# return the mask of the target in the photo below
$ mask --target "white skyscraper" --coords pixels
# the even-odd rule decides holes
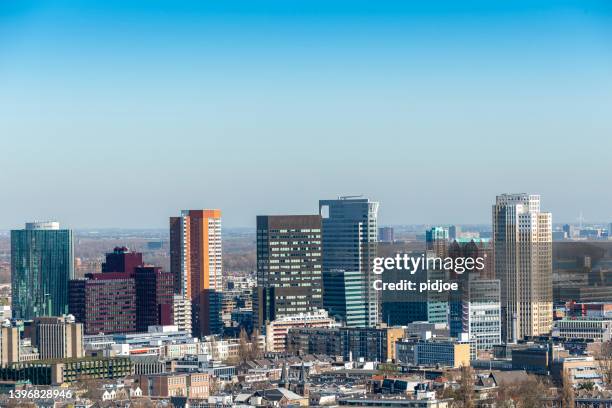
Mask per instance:
[[[505,194],[497,196],[493,211],[493,235],[496,278],[500,280],[502,315],[502,336],[506,341],[550,333],[552,323],[552,218],[551,213],[540,212],[540,195],[519,194]]]

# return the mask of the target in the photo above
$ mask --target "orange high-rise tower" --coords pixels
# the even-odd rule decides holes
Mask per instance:
[[[222,328],[221,321],[222,263],[221,232],[221,211],[217,209],[206,209],[202,210],[185,210],[181,212],[181,217],[170,217],[170,243],[171,269],[175,277],[175,291],[181,294],[192,302],[192,316],[193,334],[199,337],[220,332]]]

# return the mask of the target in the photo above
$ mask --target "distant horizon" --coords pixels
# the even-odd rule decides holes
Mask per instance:
[[[75,232],[86,232],[109,231],[166,231],[170,227],[67,227]],[[452,224],[444,223],[408,223],[406,224],[379,224],[378,227],[390,227],[394,228],[403,227],[423,227],[425,228],[437,226],[446,227],[453,225],[464,227],[490,227],[492,223],[456,223]],[[255,230],[257,226],[222,226],[222,231],[233,230]],[[609,226],[612,222],[601,221],[597,222],[583,221],[583,227],[601,226],[605,227]],[[579,225],[579,222],[553,222],[554,228],[568,224],[574,226]],[[6,229],[0,229],[0,233],[7,233],[13,230],[22,228],[10,228]],[[64,225],[60,222],[60,228],[64,230]]]

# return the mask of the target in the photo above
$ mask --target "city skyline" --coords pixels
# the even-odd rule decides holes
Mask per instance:
[[[176,208],[223,208],[227,227],[249,226],[257,214],[274,214],[289,208],[298,213],[311,213],[318,200],[359,193],[381,202],[380,224],[488,222],[489,202],[499,191],[540,193],[557,220],[572,221],[582,210],[587,219],[607,222],[612,216],[606,205],[612,196],[604,187],[608,182],[612,101],[611,68],[612,7],[609,2],[484,2],[352,2],[332,1],[185,3],[92,2],[80,9],[59,0],[51,3],[5,2],[0,3],[0,101],[1,173],[4,200],[0,201],[0,229],[15,228],[18,220],[55,218],[72,227],[161,227]],[[15,173],[28,183],[15,183]]]
[[[22,226],[24,222],[59,222],[63,226],[70,229],[83,232],[99,230],[167,230],[167,225],[157,225],[157,220],[137,226],[127,225],[86,225],[72,225],[57,217],[26,217],[22,220],[18,220],[7,226],[0,226],[0,233],[7,233]],[[416,220],[412,222],[379,222],[379,227],[402,227],[421,226],[425,228],[432,226],[451,226],[455,225],[470,226],[491,226],[490,208],[492,201],[483,204],[487,211],[488,220],[484,219],[479,222],[452,220],[445,222],[434,219],[430,221]],[[283,209],[275,212],[263,211],[254,215],[251,222],[243,225],[227,225],[224,220],[224,229],[256,229],[256,218],[264,214],[283,216],[292,216],[312,213],[317,211],[316,205],[314,210],[298,211]],[[554,210],[549,211],[556,216],[553,219],[553,226],[558,226],[566,224],[573,225],[610,225],[610,219],[593,219],[585,217],[583,212],[579,211],[574,218],[566,219],[558,219]],[[360,194],[361,195],[339,195],[335,198],[347,196],[370,198],[380,203],[384,220],[384,204],[374,197]],[[192,208],[222,208],[214,205],[200,205]],[[529,194],[531,193],[522,191],[507,194]],[[161,221],[166,221],[174,213],[170,213]],[[554,208],[554,205],[547,205],[547,208]],[[501,192],[498,191],[493,197]]]
[[[0,406],[231,407],[257,408],[328,406],[431,408],[519,407],[576,408],[612,405],[612,192],[608,187],[612,168],[612,0],[458,0],[160,0],[0,1]]]

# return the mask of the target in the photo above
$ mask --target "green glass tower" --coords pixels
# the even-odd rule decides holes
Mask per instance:
[[[59,316],[68,312],[68,281],[74,277],[73,235],[71,230],[61,229],[58,222],[35,222],[26,224],[25,230],[11,230],[11,276],[13,317],[28,320],[40,316]]]

